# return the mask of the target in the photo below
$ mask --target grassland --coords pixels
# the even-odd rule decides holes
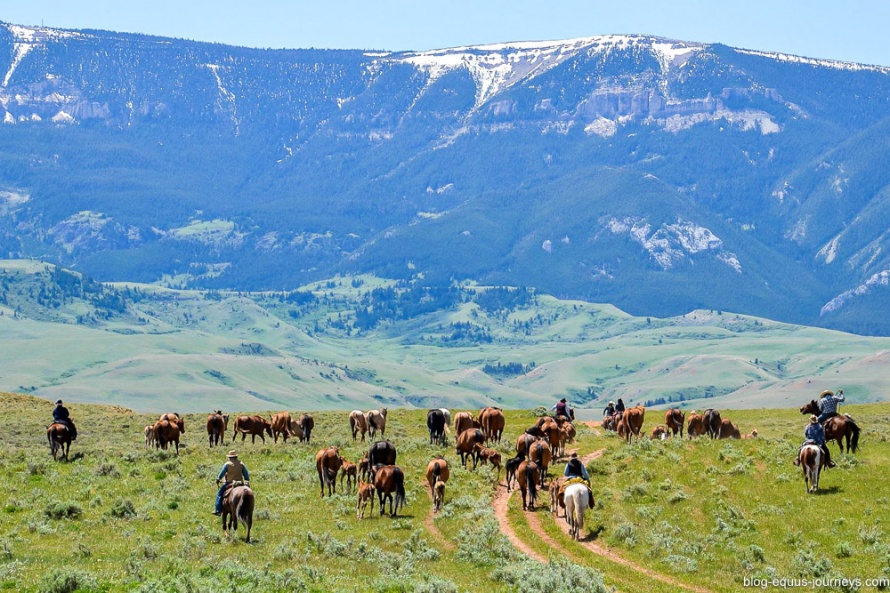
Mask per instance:
[[[565,396],[577,406],[582,417],[598,416],[606,401],[621,397],[627,402],[673,402],[687,408],[710,406],[744,408],[797,406],[827,388],[843,387],[852,402],[882,401],[890,398],[890,340],[785,324],[720,311],[695,311],[673,319],[636,318],[607,305],[560,300],[540,294],[533,302],[506,309],[488,310],[471,301],[358,330],[353,323],[370,290],[394,286],[392,281],[369,277],[335,279],[303,288],[315,301],[310,305],[293,304],[284,293],[203,292],[144,285],[114,285],[123,303],[109,315],[80,298],[39,300],[54,289],[47,279],[49,265],[17,261],[0,263],[0,329],[4,336],[0,368],[0,389],[74,401],[116,404],[143,411],[173,410],[194,412],[215,409],[263,410],[279,406],[324,410],[394,406],[422,408],[444,406],[477,408],[487,404],[527,410]],[[509,377],[485,373],[486,365],[521,365],[525,371]],[[471,327],[480,338],[450,339],[455,327]],[[484,292],[485,288],[467,285],[461,290]]]
[[[520,581],[533,590],[588,591],[668,591],[677,589],[570,542],[547,511],[522,512],[514,495],[507,519],[520,538],[550,562],[544,565],[522,557],[500,533],[491,506],[497,478],[487,466],[474,472],[454,468],[444,511],[433,519],[421,472],[430,458],[439,452],[456,464],[453,449],[429,446],[423,410],[392,410],[387,428],[407,477],[408,504],[399,518],[355,519],[354,498],[341,493],[320,499],[313,455],[321,445],[340,445],[345,458],[357,460],[365,446],[351,443],[345,411],[318,413],[313,445],[239,442],[236,446],[249,469],[258,499],[252,544],[223,537],[218,518],[211,515],[215,476],[229,446],[209,450],[201,415],[187,415],[181,455],[143,450],[141,427],[156,417],[116,407],[71,404],[81,435],[74,445],[70,462],[53,462],[43,439],[51,405],[35,397],[1,394],[0,413],[7,423],[0,437],[0,467],[7,478],[0,527],[0,589],[20,591],[64,591],[66,584],[97,591],[502,591],[518,590]],[[587,516],[587,537],[643,568],[704,591],[740,591],[744,578],[890,578],[890,483],[886,479],[890,448],[882,429],[890,420],[888,403],[844,407],[864,426],[861,452],[838,457],[839,467],[823,474],[821,494],[807,496],[799,470],[790,463],[802,435],[803,419],[795,410],[750,410],[724,411],[745,433],[756,427],[763,437],[749,441],[643,441],[631,445],[583,426],[574,447],[583,455],[602,450],[601,457],[589,464],[597,505]],[[500,449],[506,457],[517,434],[534,421],[530,411],[507,410],[507,431]],[[531,526],[532,520],[543,526],[548,542]],[[657,422],[657,412],[649,411],[646,428]]]

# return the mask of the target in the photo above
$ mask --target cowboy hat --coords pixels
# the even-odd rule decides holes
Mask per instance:
[[[818,417],[814,415],[811,415],[810,418],[810,423],[813,424],[817,423],[818,421]]]
[[[820,396],[821,397],[823,398],[827,396],[834,395],[834,393],[830,390],[826,390],[822,392]]]
[[[63,403],[64,402],[60,399],[56,401],[56,405],[62,405]]]
[[[563,397],[560,401],[560,402],[565,403],[566,403],[566,399],[564,398]]]
[[[238,455],[236,451],[235,450],[231,450],[227,455],[227,458],[237,458]]]

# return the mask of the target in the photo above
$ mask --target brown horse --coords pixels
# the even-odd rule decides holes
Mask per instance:
[[[525,460],[526,454],[523,452],[516,455],[516,456],[507,460],[505,464],[505,480],[508,492],[511,491],[513,481],[516,477],[516,473],[520,464]]]
[[[493,467],[497,469],[497,479],[499,480],[502,458],[500,452],[494,449],[484,447],[478,443],[475,446],[480,464],[491,463]]]
[[[224,444],[224,436],[227,429],[228,415],[223,415],[221,411],[217,411],[207,416],[206,427],[209,440],[209,446],[212,447],[215,445],[219,446]]]
[[[480,422],[486,438],[489,442],[495,441],[500,442],[505,426],[505,418],[503,412],[498,408],[491,407],[484,409],[484,415],[480,415]]]
[[[359,410],[352,410],[349,415],[350,428],[351,430],[353,441],[355,442],[359,433],[361,434],[361,442],[365,442],[365,436],[368,430],[368,425],[367,418],[364,413]]]
[[[628,443],[634,436],[640,438],[645,414],[645,407],[638,405],[625,411],[621,420],[625,422],[628,432],[627,437]]]
[[[388,499],[390,503],[390,517],[396,517],[399,506],[404,506],[406,502],[405,498],[404,475],[403,471],[398,466],[392,465],[378,465],[375,469],[373,481],[374,487],[378,495],[378,500],[380,507],[380,514],[383,515],[385,502]]]
[[[653,440],[665,440],[670,434],[663,425],[658,425],[653,428],[650,438]]]
[[[818,489],[819,479],[821,471],[825,463],[825,458],[819,445],[808,444],[801,448],[799,454],[799,462],[804,474],[805,486],[808,493],[815,493]]]
[[[727,439],[732,438],[737,439],[741,438],[740,432],[737,426],[728,419],[722,419],[718,434],[718,439]]]
[[[846,443],[846,453],[854,453],[859,449],[858,444],[861,430],[852,418],[846,415],[837,415],[827,419],[822,424],[825,431],[825,437],[826,443],[833,440],[837,442],[841,453],[844,453],[844,440]],[[813,400],[800,408],[801,414],[819,415],[821,413],[815,400]]]
[[[466,467],[467,457],[473,460],[473,470],[476,469],[478,462],[478,455],[476,449],[476,444],[480,444],[485,443],[485,436],[481,429],[468,429],[458,436],[456,442],[456,453],[460,455],[462,465]]]
[[[722,422],[721,416],[719,411],[715,409],[706,409],[703,414],[703,423],[704,427],[711,439],[719,438],[720,427]]]
[[[166,413],[159,416],[159,421],[168,421],[174,423],[178,428],[180,433],[185,433],[184,420],[178,413]]]
[[[687,435],[691,440],[691,438],[704,435],[706,432],[702,416],[694,411],[691,411],[688,418]]]
[[[357,479],[357,465],[341,457],[340,480],[341,489],[343,489],[343,482],[345,477],[346,483],[345,492],[348,494],[352,492],[355,487]]]
[[[65,424],[59,423],[54,423],[47,428],[47,436],[53,459],[57,460],[57,455],[61,453],[61,455],[67,462],[71,441],[72,443],[71,430]]]
[[[309,444],[311,440],[311,434],[315,424],[314,419],[310,414],[303,413],[300,417],[299,423],[302,433],[299,437],[300,441]]]
[[[373,515],[374,497],[375,489],[373,484],[363,481],[359,481],[356,512],[357,512],[357,518],[363,519],[365,511],[370,502],[371,512]]]
[[[274,442],[277,443],[278,436],[282,436],[283,442],[286,443],[287,439],[292,435],[290,426],[293,420],[289,412],[284,411],[274,414],[271,419],[271,429]]]
[[[542,489],[544,486],[544,481],[547,475],[552,456],[552,452],[551,448],[547,442],[542,440],[531,445],[529,452],[529,460],[537,464],[540,471],[540,480],[539,484]]]
[[[222,524],[225,535],[229,538],[229,529],[237,530],[239,521],[245,525],[247,530],[245,542],[250,542],[250,537],[252,525],[252,517],[255,505],[255,499],[253,491],[246,485],[236,483],[227,489],[223,496],[222,505]]]
[[[320,484],[321,496],[324,497],[325,489],[327,485],[329,497],[336,492],[336,478],[342,464],[342,459],[339,454],[339,447],[330,447],[328,448],[319,450],[316,455],[316,467]]]
[[[538,440],[538,437],[528,433],[524,433],[518,437],[517,440],[515,449],[517,454],[527,455],[529,450],[530,446]]]
[[[433,506],[434,512],[438,512],[444,500],[445,485],[450,477],[450,472],[447,461],[441,457],[437,457],[429,462],[426,471],[426,476],[430,489],[433,502]]]
[[[180,436],[181,431],[178,423],[167,420],[160,420],[155,423],[153,430],[156,449],[167,449],[171,442],[175,444],[176,453],[179,454]]]
[[[536,484],[540,481],[540,472],[538,466],[532,461],[526,460],[519,464],[516,474],[517,480],[522,497],[523,503],[522,510],[533,510],[537,494]]]
[[[672,408],[666,411],[664,424],[668,432],[670,432],[672,436],[676,436],[678,433],[682,439],[684,430],[685,418],[684,412],[677,408]]]
[[[264,433],[268,434],[268,436],[273,437],[271,423],[260,415],[249,416],[243,415],[237,417],[234,424],[233,443],[240,431],[242,438],[242,442],[244,442],[246,435],[250,434],[252,438],[252,443],[255,443],[255,436],[261,436],[262,442],[265,443]]]
[[[475,420],[471,413],[467,412],[459,412],[454,415],[454,434],[458,436],[468,429],[473,428],[481,428],[481,424]]]

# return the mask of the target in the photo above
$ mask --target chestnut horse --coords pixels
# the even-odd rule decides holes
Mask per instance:
[[[683,412],[677,408],[672,408],[666,411],[664,424],[666,428],[671,434],[672,436],[676,436],[678,432],[681,438],[683,437],[684,426],[685,422],[685,416]]]
[[[547,476],[548,470],[552,456],[552,450],[550,446],[546,441],[540,440],[531,445],[528,455],[530,461],[534,462],[540,468],[539,483],[540,487],[543,488],[546,475]]]
[[[533,510],[537,494],[536,484],[540,481],[540,472],[536,463],[532,461],[526,460],[521,462],[516,472],[516,476],[523,502],[522,510]]]
[[[688,418],[687,435],[690,439],[694,437],[705,435],[706,431],[702,416],[693,410],[690,413]]]
[[[327,486],[329,496],[336,492],[336,478],[342,464],[342,459],[339,454],[339,447],[331,447],[319,450],[316,455],[316,467],[319,479],[321,492],[321,496],[324,497],[325,490],[325,486]]]
[[[67,462],[71,441],[72,443],[71,431],[67,426],[61,423],[54,423],[47,428],[47,437],[53,458],[55,461],[60,452],[62,456]]]
[[[373,480],[374,487],[378,495],[378,499],[380,507],[380,514],[384,515],[384,507],[386,499],[389,499],[390,505],[390,516],[395,517],[400,506],[404,506],[406,502],[406,496],[404,484],[404,473],[398,466],[392,465],[376,465]]]
[[[222,503],[222,524],[225,535],[229,537],[229,529],[237,530],[239,521],[245,525],[247,530],[245,542],[250,542],[250,537],[252,525],[252,519],[255,503],[254,492],[246,485],[236,483],[225,491]]]
[[[858,444],[861,430],[852,418],[847,415],[839,415],[826,419],[822,424],[825,431],[825,437],[826,443],[833,440],[837,442],[841,453],[844,453],[844,439],[846,442],[846,452],[851,453],[855,453],[859,447]],[[815,400],[813,400],[800,408],[801,414],[819,415],[821,413]]]
[[[426,477],[430,488],[433,501],[433,508],[436,513],[439,511],[444,500],[445,485],[450,477],[450,472],[447,461],[443,457],[438,457],[429,462],[426,471]]]

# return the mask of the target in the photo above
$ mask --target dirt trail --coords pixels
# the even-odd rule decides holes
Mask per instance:
[[[496,494],[493,500],[493,508],[501,531],[518,550],[531,558],[543,563],[548,562],[545,558],[536,552],[519,538],[508,523],[508,507],[510,496],[513,492],[508,492],[504,484],[498,483],[496,487]]]
[[[424,523],[427,530],[447,551],[452,551],[456,548],[455,544],[446,538],[439,529],[434,520],[435,514],[431,504],[431,506],[425,518]],[[430,492],[428,483],[426,479],[422,478],[420,482],[423,488],[427,493],[431,503],[432,503],[432,493]],[[446,487],[446,498],[447,496],[447,485]]]
[[[589,541],[577,542],[591,552],[653,579],[673,587],[698,593],[711,593],[707,589],[684,583],[670,576],[651,570],[621,556],[616,552],[597,542]],[[501,530],[520,551],[540,561],[544,561],[543,557],[532,550],[523,542],[517,538],[507,522],[507,505],[509,498],[505,488],[496,495],[494,506],[495,514],[501,526]],[[541,518],[535,513],[525,513],[525,518],[534,534],[555,551],[563,555],[574,558],[575,556],[561,546],[546,533],[541,522]],[[580,458],[585,465],[591,461],[602,456],[605,450],[601,449]],[[564,519],[557,519],[556,523],[564,533],[568,534],[568,526]]]

